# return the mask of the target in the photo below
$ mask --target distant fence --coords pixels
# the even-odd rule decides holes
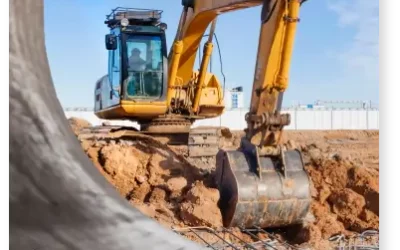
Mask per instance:
[[[291,124],[284,128],[288,130],[336,130],[340,129],[359,130],[379,130],[379,110],[375,109],[286,109],[281,112],[291,114]],[[248,111],[247,109],[234,109],[232,110],[228,110],[220,117],[196,121],[193,127],[202,126],[223,126],[235,130],[241,130],[246,127],[246,123],[244,119],[245,115]],[[64,111],[67,118],[74,117],[82,118],[94,125],[100,125],[104,120],[99,119],[96,117],[91,109],[79,108],[68,108]],[[134,126],[134,127],[138,128],[137,123],[126,121],[111,121],[110,124]]]

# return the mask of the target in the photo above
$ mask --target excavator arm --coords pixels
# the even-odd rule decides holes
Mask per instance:
[[[252,144],[257,145],[264,150],[272,148],[269,146],[278,146],[280,140],[283,127],[290,124],[290,116],[286,114],[280,114],[284,91],[288,88],[288,77],[297,23],[299,22],[299,11],[302,1],[298,0],[265,0],[263,6],[261,16],[261,25],[258,50],[254,76],[250,110],[246,117],[247,124],[246,137]]]
[[[250,109],[245,118],[247,122],[246,136],[242,140],[239,150],[220,150],[217,156],[216,173],[216,181],[221,195],[220,202],[224,226],[258,227],[278,227],[301,223],[308,212],[311,201],[309,178],[305,170],[300,151],[285,147],[280,140],[284,126],[290,124],[290,115],[280,113],[283,95],[288,86],[288,77],[296,29],[299,18],[299,11],[302,1],[298,0],[265,0],[263,1],[240,1],[249,4],[262,4],[260,36],[254,76]],[[181,64],[189,63],[189,59]],[[238,1],[233,1],[236,5]]]
[[[256,6],[263,5],[261,20],[261,29],[259,39],[259,45],[254,80],[250,113],[258,116],[266,112],[273,113],[280,108],[283,93],[287,87],[290,61],[296,27],[300,5],[305,0],[220,0],[216,1],[208,0],[182,0],[183,9],[175,39],[169,57],[169,80],[168,103],[170,102],[173,88],[177,82],[191,82],[197,52],[204,33],[211,24],[208,41],[204,45],[203,52],[193,107],[194,112],[197,112],[200,95],[213,47],[212,40],[216,24],[217,16],[225,13]],[[257,136],[260,144],[266,140],[277,141],[273,137],[279,138],[279,133],[262,137]],[[251,135],[260,135],[256,130],[250,129]],[[253,122],[252,127],[257,124]]]
[[[169,56],[169,79],[167,99],[169,104],[176,84],[187,83],[194,83],[195,88],[191,105],[191,110],[195,115],[199,109],[199,99],[203,90],[209,61],[213,48],[212,39],[216,24],[217,15],[237,10],[262,5],[260,34],[254,75],[250,109],[245,117],[247,124],[246,134],[241,143],[239,150],[220,150],[217,155],[216,172],[216,182],[220,192],[220,206],[223,218],[224,226],[258,227],[276,227],[301,223],[309,209],[311,201],[309,179],[304,167],[301,154],[298,150],[289,149],[282,144],[281,139],[283,128],[290,123],[290,115],[280,113],[283,95],[288,86],[288,77],[296,29],[299,19],[299,10],[303,0],[187,0],[183,0],[183,9],[173,47]],[[209,26],[209,40],[204,45],[199,72],[195,81],[193,77],[193,70],[196,56],[202,37]]]

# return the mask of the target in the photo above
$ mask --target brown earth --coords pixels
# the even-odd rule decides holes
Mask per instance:
[[[306,167],[312,181],[312,195],[313,199],[310,214],[302,226],[288,229],[282,233],[276,232],[277,237],[302,246],[310,246],[314,249],[330,249],[328,238],[337,234],[351,235],[369,229],[379,229],[379,131],[286,131],[284,141],[301,149]],[[131,141],[118,140],[104,141],[84,141],[80,143],[84,150],[107,180],[131,203],[143,213],[155,219],[165,226],[179,228],[191,226],[204,226],[217,229],[222,226],[221,214],[218,207],[219,191],[214,186],[212,177],[214,162],[192,162],[184,157],[184,147],[168,147],[158,142],[141,140]],[[235,148],[239,145],[242,132],[234,132],[224,131],[224,137],[221,143],[223,147]],[[233,229],[243,239],[252,239],[246,234],[242,234],[238,229]],[[223,237],[235,242],[234,238],[227,235]],[[216,237],[211,235],[207,237],[210,241]],[[188,238],[199,241],[194,236]],[[267,236],[259,234],[260,239]]]
[[[217,205],[219,198],[218,190],[210,186],[208,179],[196,173],[195,169],[186,160],[164,146],[160,145],[151,145],[147,142],[139,141],[132,142],[124,141],[112,141],[99,143],[95,141],[82,141],[83,148],[98,169],[115,188],[130,202],[137,207],[144,213],[158,220],[163,224],[169,226],[192,226],[196,225],[207,226],[222,225],[221,215]]]
[[[80,130],[84,128],[91,127],[92,125],[87,121],[83,119],[79,118],[72,117],[68,119],[68,120],[72,129],[76,136],[78,134]]]

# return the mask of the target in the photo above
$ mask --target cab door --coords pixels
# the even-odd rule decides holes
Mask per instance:
[[[119,104],[120,100],[121,72],[121,41],[118,30],[115,30],[111,33],[118,37],[117,42],[117,49],[109,51],[109,56],[108,75],[109,79],[108,79],[110,84],[107,93],[104,93],[105,95],[103,100],[107,100],[107,106],[113,106]]]

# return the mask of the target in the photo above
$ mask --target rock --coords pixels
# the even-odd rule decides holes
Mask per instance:
[[[151,203],[155,203],[153,204],[165,202],[166,195],[166,191],[163,189],[157,187],[155,188],[154,188],[150,196],[149,201]]]
[[[317,162],[322,159],[322,153],[320,149],[316,148],[311,148],[310,150],[309,148],[308,154],[309,154],[312,161]]]
[[[132,151],[127,147],[123,147],[119,145],[108,145],[103,147],[100,151],[100,158],[105,171],[113,176],[118,175],[123,175],[127,179],[134,180],[136,172],[138,165],[138,161]]]
[[[141,176],[136,176],[135,178],[138,183],[140,184],[146,181],[148,179],[144,176],[140,175]]]
[[[188,202],[186,202],[180,205],[180,216],[184,223],[193,226],[201,226],[218,227],[222,226],[222,217],[219,208],[214,204],[204,203],[203,205],[199,205]]]
[[[173,192],[180,191],[185,187],[187,186],[187,180],[183,177],[176,177],[169,179],[166,184],[169,191]]]
[[[220,132],[222,137],[228,138],[232,138],[233,136],[233,135],[229,128],[224,127],[222,128],[221,128]]]
[[[180,205],[180,216],[183,221],[188,225],[197,226],[201,225],[205,226],[216,227],[222,226],[222,216],[220,210],[218,206],[219,197],[219,193],[217,189],[205,187],[202,182],[196,182],[188,192],[185,197],[185,201]]]
[[[150,191],[151,189],[150,185],[146,182],[143,182],[142,184],[134,188],[130,194],[129,198],[139,202],[144,202],[144,201],[146,197]]]
[[[217,189],[204,187],[206,186],[201,182],[196,182],[193,186],[187,193],[185,198],[189,201],[196,204],[200,205],[204,203],[213,203],[217,204],[219,200],[220,196],[219,192]]]

